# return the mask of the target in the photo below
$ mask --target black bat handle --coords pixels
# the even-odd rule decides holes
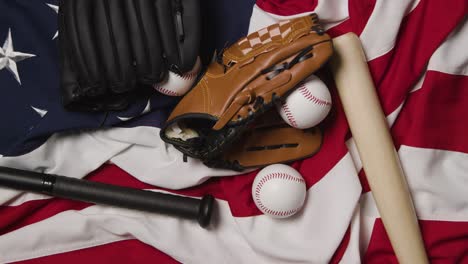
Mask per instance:
[[[0,186],[22,190],[43,193],[58,197],[94,203],[158,213],[179,217],[187,219],[197,220],[201,227],[205,227],[209,225],[212,213],[214,198],[210,195],[206,195],[200,199],[185,197],[174,195],[124,187],[68,177],[34,172],[3,167],[0,167]]]

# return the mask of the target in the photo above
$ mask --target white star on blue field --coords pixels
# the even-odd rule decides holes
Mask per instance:
[[[20,52],[14,50],[13,42],[11,33],[11,29],[9,29],[7,37],[2,48],[0,48],[0,70],[6,69],[12,73],[17,82],[21,85],[21,80],[18,71],[17,62],[19,62],[32,57],[34,57],[37,55]]]

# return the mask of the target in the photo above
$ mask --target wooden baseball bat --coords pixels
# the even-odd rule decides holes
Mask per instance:
[[[348,33],[333,39],[335,52],[330,64],[340,99],[365,172],[383,223],[397,257],[400,263],[409,263],[413,264],[428,263],[428,259],[424,246],[410,192],[393,143],[386,118],[383,112],[366,60],[359,37],[352,33]]]

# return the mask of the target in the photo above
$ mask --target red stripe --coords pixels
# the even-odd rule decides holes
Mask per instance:
[[[468,94],[466,90],[468,86],[468,77],[459,75],[454,75],[432,71],[428,71],[422,87],[409,95],[397,119],[392,128],[392,134],[395,145],[397,149],[402,145],[424,148],[438,149],[468,153],[468,138],[465,133],[468,131],[468,122],[463,122],[468,115]],[[370,188],[363,170],[360,170],[359,177],[363,189],[363,193],[370,191]]]
[[[347,20],[327,30],[327,34],[328,34],[333,38],[337,37],[349,32],[353,32],[352,27],[352,25],[350,19]]]
[[[174,264],[179,262],[160,251],[152,247],[137,240],[126,240],[108,244],[54,255],[50,255],[45,257],[37,258],[25,261],[14,262],[18,264],[33,264],[38,263],[57,264],[61,264],[65,263],[70,264],[97,263],[103,264],[136,263],[157,263]]]
[[[359,35],[360,35],[364,29],[375,7],[376,0],[350,0],[348,2],[349,14],[350,20],[349,18],[350,25],[352,30],[349,30]]]
[[[394,136],[394,140],[397,145],[402,144],[415,147],[441,149],[468,153],[468,139],[467,135],[468,127],[468,122],[466,122],[468,115],[468,77],[464,76],[447,74],[433,71],[429,71],[426,75],[422,88],[411,94],[408,98],[400,114],[393,127],[392,133]]]
[[[434,52],[459,23],[461,23],[467,11],[466,0],[460,0],[448,1],[442,0],[422,0],[419,4],[402,22],[397,40],[394,49],[390,52],[368,63],[374,80],[376,84],[384,111],[387,115],[394,111],[401,103],[425,70],[427,63]],[[451,14],[442,18],[440,14]]]
[[[255,4],[263,10],[270,13],[283,16],[287,16],[294,15],[300,13],[308,12],[312,11],[316,8],[318,1],[316,0],[305,1],[303,0],[257,0]]]
[[[348,5],[349,19],[332,28],[327,31],[333,38],[348,32],[353,32],[360,35],[364,28],[375,6],[375,0],[349,0]],[[317,6],[318,1],[288,0],[289,1],[281,0],[257,0],[255,4],[264,11],[272,14],[284,16],[289,16],[314,11]]]
[[[386,115],[394,111],[403,101],[423,73],[430,58],[436,50],[450,33],[457,25],[463,21],[463,16],[466,12],[467,6],[462,0],[458,1],[453,1],[449,4],[445,1],[441,0],[433,1],[422,0],[417,7],[408,15],[402,21],[398,38],[393,49],[388,53],[369,62],[369,67],[377,89],[382,106]],[[413,131],[408,127],[404,127],[401,132],[404,136],[417,138],[421,135],[422,131]],[[359,174],[364,193],[370,190],[364,172],[361,170]],[[434,19],[434,17],[438,17],[442,11],[453,15],[439,19]],[[402,110],[406,111],[407,106],[406,103]],[[434,138],[444,134],[434,134]]]
[[[57,198],[51,199],[29,201],[17,206],[0,206],[0,235],[13,231],[20,228],[43,220],[67,210],[81,210],[91,205],[92,204],[87,203]],[[92,173],[86,178],[89,180],[136,188],[154,188],[137,180],[114,165],[104,165],[99,169]]]
[[[362,192],[363,194],[368,192],[371,191],[370,188],[368,181],[366,177],[366,175],[363,169],[361,169],[358,174],[359,179],[362,187]]]
[[[350,239],[350,235],[351,231],[349,226],[339,246],[335,252],[331,260],[330,259],[330,264],[336,264],[340,263],[343,257],[346,252],[347,248],[349,244]]]
[[[430,259],[430,263],[436,264],[468,263],[468,222],[428,221],[419,221],[427,253]],[[364,263],[398,263],[382,223],[381,219],[376,219],[369,246],[364,257]]]
[[[81,210],[93,204],[59,198],[52,198],[50,199],[29,201],[17,206],[0,206],[0,235],[10,232],[23,227],[43,220],[67,210]],[[97,170],[88,175],[87,180],[140,189],[163,189],[141,182],[131,175],[114,165],[110,165],[106,164]],[[183,190],[171,192],[193,196],[200,197],[206,194],[212,194],[221,199],[226,199],[224,192],[224,188],[220,187],[220,183],[216,180],[210,180],[201,185]]]
[[[89,204],[78,202],[74,202],[61,199],[49,199],[45,200],[38,200],[30,201],[18,206],[0,206],[0,235],[10,232],[23,227],[43,220],[67,210],[80,210],[86,208]]]

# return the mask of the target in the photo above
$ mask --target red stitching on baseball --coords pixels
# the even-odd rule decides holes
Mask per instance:
[[[189,72],[182,75],[177,75],[180,77],[185,80],[191,80],[195,78],[198,74],[198,72],[192,72],[194,71],[190,72]]]
[[[156,84],[155,86],[154,84],[154,89],[155,89],[160,92],[167,95],[174,96],[180,96],[182,95],[178,93],[164,88]]]
[[[270,180],[275,179],[283,179],[305,184],[305,182],[302,178],[298,178],[286,173],[270,173],[261,179],[259,183],[257,185],[255,191],[255,200],[262,211],[263,211],[271,215],[280,216],[286,216],[294,213],[298,211],[301,207],[296,208],[291,210],[283,211],[272,210],[268,208],[264,205],[263,204],[260,199],[260,192],[264,184]]]
[[[294,117],[287,104],[288,103],[284,103],[282,106],[282,110],[283,110],[286,116],[286,117],[293,127],[297,127],[298,126]]]
[[[316,97],[306,88],[305,84],[303,84],[299,87],[298,88],[299,92],[307,99],[319,105],[331,105],[331,102],[329,102],[325,100],[320,99]]]

